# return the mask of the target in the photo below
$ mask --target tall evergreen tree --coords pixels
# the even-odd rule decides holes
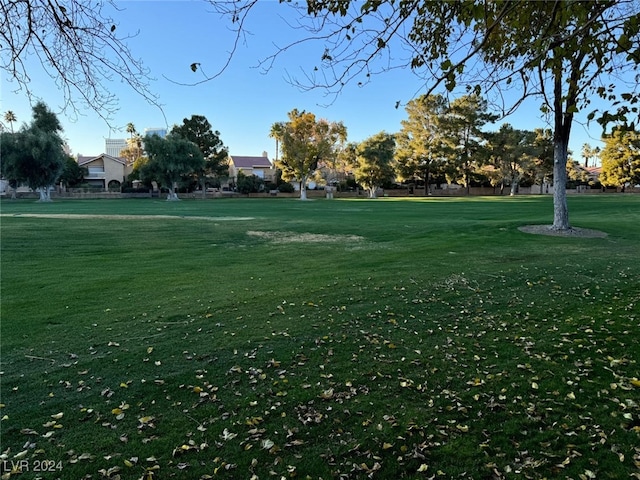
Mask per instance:
[[[488,112],[488,102],[476,94],[469,94],[458,98],[452,101],[446,112],[446,116],[443,122],[446,142],[448,146],[450,162],[454,167],[453,172],[454,180],[463,185],[469,193],[472,175],[480,164],[480,160],[483,155],[483,146],[486,140],[486,135],[482,129],[488,123],[495,120],[496,116]]]
[[[172,128],[171,133],[190,141],[196,145],[202,154],[204,161],[203,166],[196,173],[201,186],[203,198],[206,196],[206,185],[207,179],[221,177],[228,175],[228,149],[221,140],[219,131],[214,131],[211,124],[204,116],[198,115],[192,115],[189,119],[183,118],[183,124]]]
[[[429,194],[429,184],[433,173],[437,166],[442,164],[445,157],[445,143],[443,124],[447,108],[446,100],[440,95],[423,95],[414,100],[409,101],[405,108],[408,118],[401,121],[401,130],[396,136],[397,149],[396,154],[396,168],[400,178],[406,180],[417,178],[424,181],[425,196]]]

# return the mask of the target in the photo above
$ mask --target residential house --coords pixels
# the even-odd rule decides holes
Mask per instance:
[[[239,172],[241,172],[246,176],[255,175],[266,182],[275,181],[275,169],[268,157],[267,152],[263,152],[263,156],[237,156],[233,155],[229,157],[229,174],[230,180],[235,181]]]
[[[599,177],[602,171],[602,167],[600,166],[595,166],[593,167],[584,167],[587,173],[588,177],[588,181],[591,185],[599,183]]]
[[[100,188],[104,190],[119,190],[126,177],[131,173],[132,167],[127,165],[126,159],[113,156],[104,153],[97,156],[84,156],[78,155],[77,160],[79,166],[87,168],[88,174],[85,178],[85,182],[93,187]]]

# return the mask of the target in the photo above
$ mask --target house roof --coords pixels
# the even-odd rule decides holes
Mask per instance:
[[[114,157],[105,153],[95,156],[84,156],[78,155],[77,162],[80,166],[85,164],[90,163],[95,160],[102,158],[104,160],[109,160],[126,165],[126,160],[122,158],[118,157]]]
[[[253,168],[258,167],[267,168],[271,168],[271,163],[267,157],[263,156],[230,156],[230,162],[237,168]]]

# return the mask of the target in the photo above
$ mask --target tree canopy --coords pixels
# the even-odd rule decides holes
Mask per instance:
[[[407,180],[418,178],[424,180],[425,188],[425,194],[429,194],[429,185],[434,166],[440,164],[446,155],[445,151],[444,128],[446,121],[445,117],[448,105],[445,98],[441,95],[422,95],[416,99],[409,101],[405,108],[408,118],[401,121],[401,130],[396,136],[397,149],[396,154],[396,169],[401,179]]]
[[[511,195],[516,195],[520,181],[533,169],[533,159],[536,154],[534,143],[537,135],[533,132],[515,129],[510,124],[504,123],[497,132],[488,134],[489,163],[494,169],[495,178],[504,189],[505,184],[511,186]]]
[[[202,154],[196,145],[192,142],[176,135],[170,134],[163,138],[156,135],[146,136],[144,142],[148,159],[140,168],[140,177],[142,181],[147,182],[154,181],[169,191],[167,200],[178,200],[176,189],[178,182],[203,167],[204,161]]]
[[[462,88],[473,94],[493,93],[493,101],[501,105],[503,114],[510,113],[529,97],[539,99],[541,110],[552,117],[554,148],[554,202],[553,229],[565,230],[570,228],[566,196],[566,167],[571,126],[577,112],[591,109],[588,119],[596,119],[604,126],[615,120],[632,126],[640,112],[635,105],[640,98],[632,72],[640,67],[640,12],[636,0],[607,2],[577,2],[565,0],[538,2],[523,0],[471,0],[459,2],[387,1],[307,1],[305,6],[298,4],[301,27],[306,28],[307,39],[322,40],[324,47],[314,71],[305,78],[312,86],[340,91],[350,81],[367,83],[377,74],[401,67],[409,67],[426,82],[426,93],[431,94],[441,87],[450,92]],[[210,1],[218,11],[227,14],[240,35],[247,15],[256,2]],[[592,99],[600,97],[611,107],[598,111],[591,104]],[[286,53],[297,41],[279,48],[274,57]]]
[[[38,102],[33,107],[33,118],[29,125],[25,125],[16,133],[3,132],[1,140],[2,148],[2,173],[10,182],[14,186],[24,182],[32,189],[40,192],[40,201],[50,201],[50,189],[55,183],[63,169],[67,155],[64,150],[61,136],[62,128],[57,116],[42,102]]]
[[[445,138],[448,147],[447,151],[450,158],[451,167],[446,173],[449,178],[469,189],[471,184],[471,175],[479,164],[483,148],[483,144],[486,140],[486,135],[483,129],[487,123],[495,120],[496,116],[489,112],[487,101],[478,95],[472,94],[457,98],[450,103],[446,112],[446,118],[444,122]]]
[[[282,178],[285,180],[298,182],[300,189],[300,199],[306,200],[306,184],[321,162],[326,162],[334,158],[337,154],[337,148],[339,144],[346,141],[347,135],[346,127],[340,122],[330,122],[323,119],[317,120],[313,113],[293,109],[288,115],[289,120],[285,122],[278,122],[273,125],[271,131],[271,136],[277,139],[282,146],[282,158],[276,162],[276,166],[282,171]]]
[[[201,184],[202,191],[204,197],[206,190],[206,184],[207,178],[214,177],[221,177],[228,174],[228,149],[221,140],[219,131],[214,131],[210,123],[205,116],[199,115],[192,115],[190,119],[184,118],[182,125],[177,125],[172,128],[171,133],[190,141],[196,145],[202,154],[204,161],[203,166],[196,173]]]
[[[600,155],[602,163],[602,171],[600,177],[601,183],[606,186],[614,186],[621,187],[623,191],[628,186],[632,186],[640,184],[640,134],[636,131],[626,131],[618,130],[605,137],[605,145]]]
[[[358,145],[356,150],[357,166],[355,171],[356,181],[368,190],[369,198],[376,198],[376,191],[385,184],[393,181],[394,177],[394,170],[392,164],[396,147],[394,135],[384,132],[379,133],[365,140]]]

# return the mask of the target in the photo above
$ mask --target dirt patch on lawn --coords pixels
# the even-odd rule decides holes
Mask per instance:
[[[253,220],[253,217],[216,217],[194,216],[160,215],[111,215],[89,214],[0,214],[3,217],[47,218],[60,219],[99,219],[122,220],[134,220],[175,219],[190,220],[213,221],[246,221]]]
[[[364,241],[364,237],[353,235],[330,235],[306,233],[286,232],[281,232],[275,231],[271,232],[261,231],[247,231],[248,235],[265,239],[274,243],[345,243],[360,242]]]
[[[522,232],[532,234],[563,237],[578,238],[603,238],[607,237],[607,233],[597,230],[574,227],[564,230],[553,229],[551,225],[529,225],[517,228]]]

